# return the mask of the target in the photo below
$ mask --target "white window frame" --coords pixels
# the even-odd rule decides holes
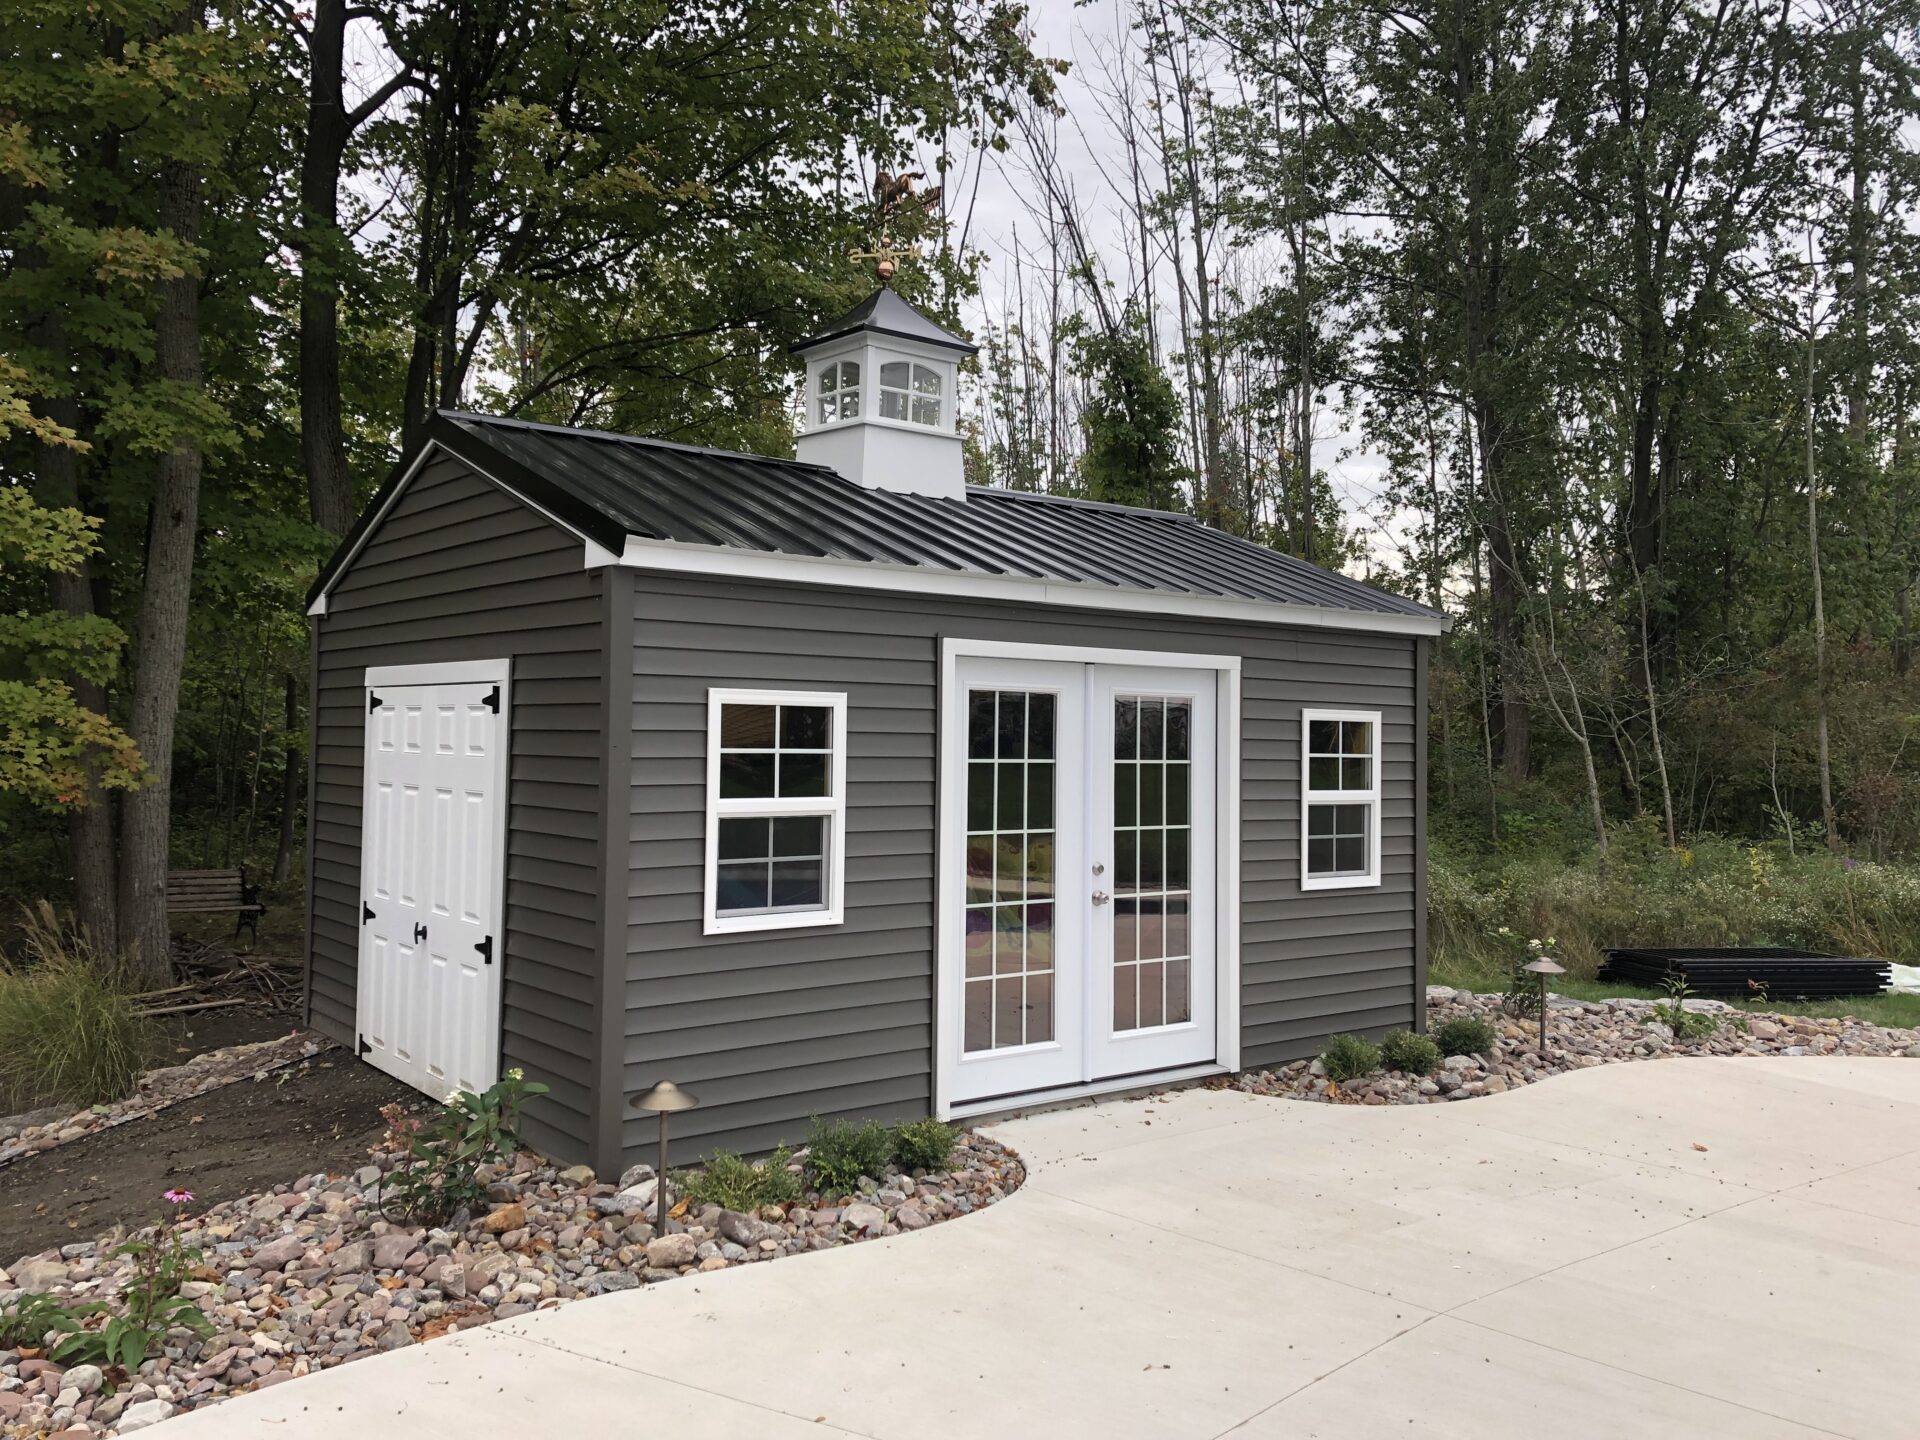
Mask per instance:
[[[844,913],[846,758],[846,693],[717,688],[708,691],[704,880],[703,885],[704,934],[714,935],[843,924]],[[823,852],[825,908],[721,915],[717,907],[717,879],[719,820],[727,818],[825,817],[829,832]],[[730,704],[780,705],[825,708],[830,711],[829,790],[828,796],[747,798],[720,797],[721,707]]]
[[[907,356],[885,355],[876,369],[878,399],[876,414],[895,423],[930,430],[945,430],[946,426],[948,381],[943,367]],[[886,365],[894,363],[906,364],[908,374],[906,388],[888,386],[884,379]],[[916,399],[934,401],[935,419],[930,423],[912,419],[913,406]],[[916,371],[924,371],[936,381],[934,394],[926,395],[914,388]],[[904,402],[905,415],[899,417],[885,417],[885,407],[887,395],[898,395]]]
[[[809,429],[823,429],[831,426],[852,424],[866,417],[866,358],[863,353],[841,353],[832,359],[819,362],[814,368]],[[819,418],[820,401],[829,393],[835,396],[835,417],[829,421]],[[839,415],[839,397],[844,396],[850,389],[855,397],[855,413],[850,416]],[[851,385],[843,384],[842,366],[853,366],[855,374]],[[823,379],[829,375],[835,376],[835,389],[830,392],[821,390]]]
[[[1299,737],[1301,766],[1300,867],[1302,891],[1309,891],[1379,887],[1383,881],[1381,859],[1383,740],[1381,712],[1323,708],[1302,708]],[[1310,727],[1317,721],[1367,722],[1372,726],[1373,744],[1370,771],[1372,783],[1369,790],[1316,790],[1310,786],[1311,764]],[[1369,812],[1368,828],[1369,852],[1366,874],[1312,875],[1309,870],[1309,836],[1311,808],[1315,805],[1366,805]]]

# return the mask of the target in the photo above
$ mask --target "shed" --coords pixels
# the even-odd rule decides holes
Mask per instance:
[[[792,461],[449,411],[380,491],[315,584],[307,1004],[310,1023],[426,1093],[486,1086],[512,1065],[552,1087],[528,1116],[528,1138],[553,1155],[617,1172],[650,1137],[624,1098],[668,1078],[701,1097],[676,1130],[698,1148],[759,1152],[802,1136],[810,1116],[962,1117],[1277,1062],[1313,1053],[1329,1034],[1422,1023],[1426,647],[1445,622],[1423,606],[1172,514],[966,485],[954,406],[956,365],[968,349],[887,290],[805,345],[807,425]]]

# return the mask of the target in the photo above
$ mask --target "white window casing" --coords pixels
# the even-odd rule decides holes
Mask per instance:
[[[703,897],[704,933],[711,935],[842,924],[844,914],[846,758],[846,693],[714,688],[708,692],[705,843]],[[823,744],[789,743],[785,711],[827,711],[829,732]],[[771,745],[726,745],[723,721],[733,706],[736,731],[763,718],[754,712],[771,708]],[[804,877],[808,861],[820,865],[818,898],[782,903],[778,892],[781,874]],[[782,794],[786,772],[811,774],[824,758],[826,779],[820,793]],[[735,788],[755,788],[760,772],[771,778],[770,794],[723,794],[723,755],[733,757],[728,773]],[[818,821],[822,828],[817,850],[785,838],[806,829],[790,822]],[[744,896],[760,883],[754,872],[764,864],[766,888],[755,903]],[[767,822],[764,849],[748,842],[757,840],[751,821]],[[723,823],[729,833],[728,854],[723,856]]]
[[[854,359],[836,359],[819,366],[815,373],[816,398],[814,424],[823,425],[861,418],[861,364]]]
[[[936,429],[943,428],[944,385],[941,371],[927,364],[900,359],[883,361],[879,367],[880,418]]]
[[[1300,730],[1302,795],[1301,814],[1301,884],[1303,891],[1373,887],[1381,885],[1381,712],[1303,707]]]

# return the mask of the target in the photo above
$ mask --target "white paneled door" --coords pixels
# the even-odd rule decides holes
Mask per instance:
[[[1205,1065],[1217,1059],[1217,676],[1214,670],[996,657],[960,658],[945,722],[947,883],[960,898],[944,922],[955,929],[942,943],[943,1004],[951,1008],[948,1104],[963,1105]]]
[[[362,847],[362,886],[357,1008],[360,1052],[367,1061],[430,1094],[486,1089],[498,1078],[502,867],[508,672],[504,661],[483,664],[388,667],[368,671]]]

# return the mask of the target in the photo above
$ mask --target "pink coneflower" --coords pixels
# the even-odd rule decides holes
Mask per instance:
[[[193,1192],[184,1189],[172,1188],[164,1192],[163,1198],[170,1204],[181,1205],[191,1202],[194,1198]]]

